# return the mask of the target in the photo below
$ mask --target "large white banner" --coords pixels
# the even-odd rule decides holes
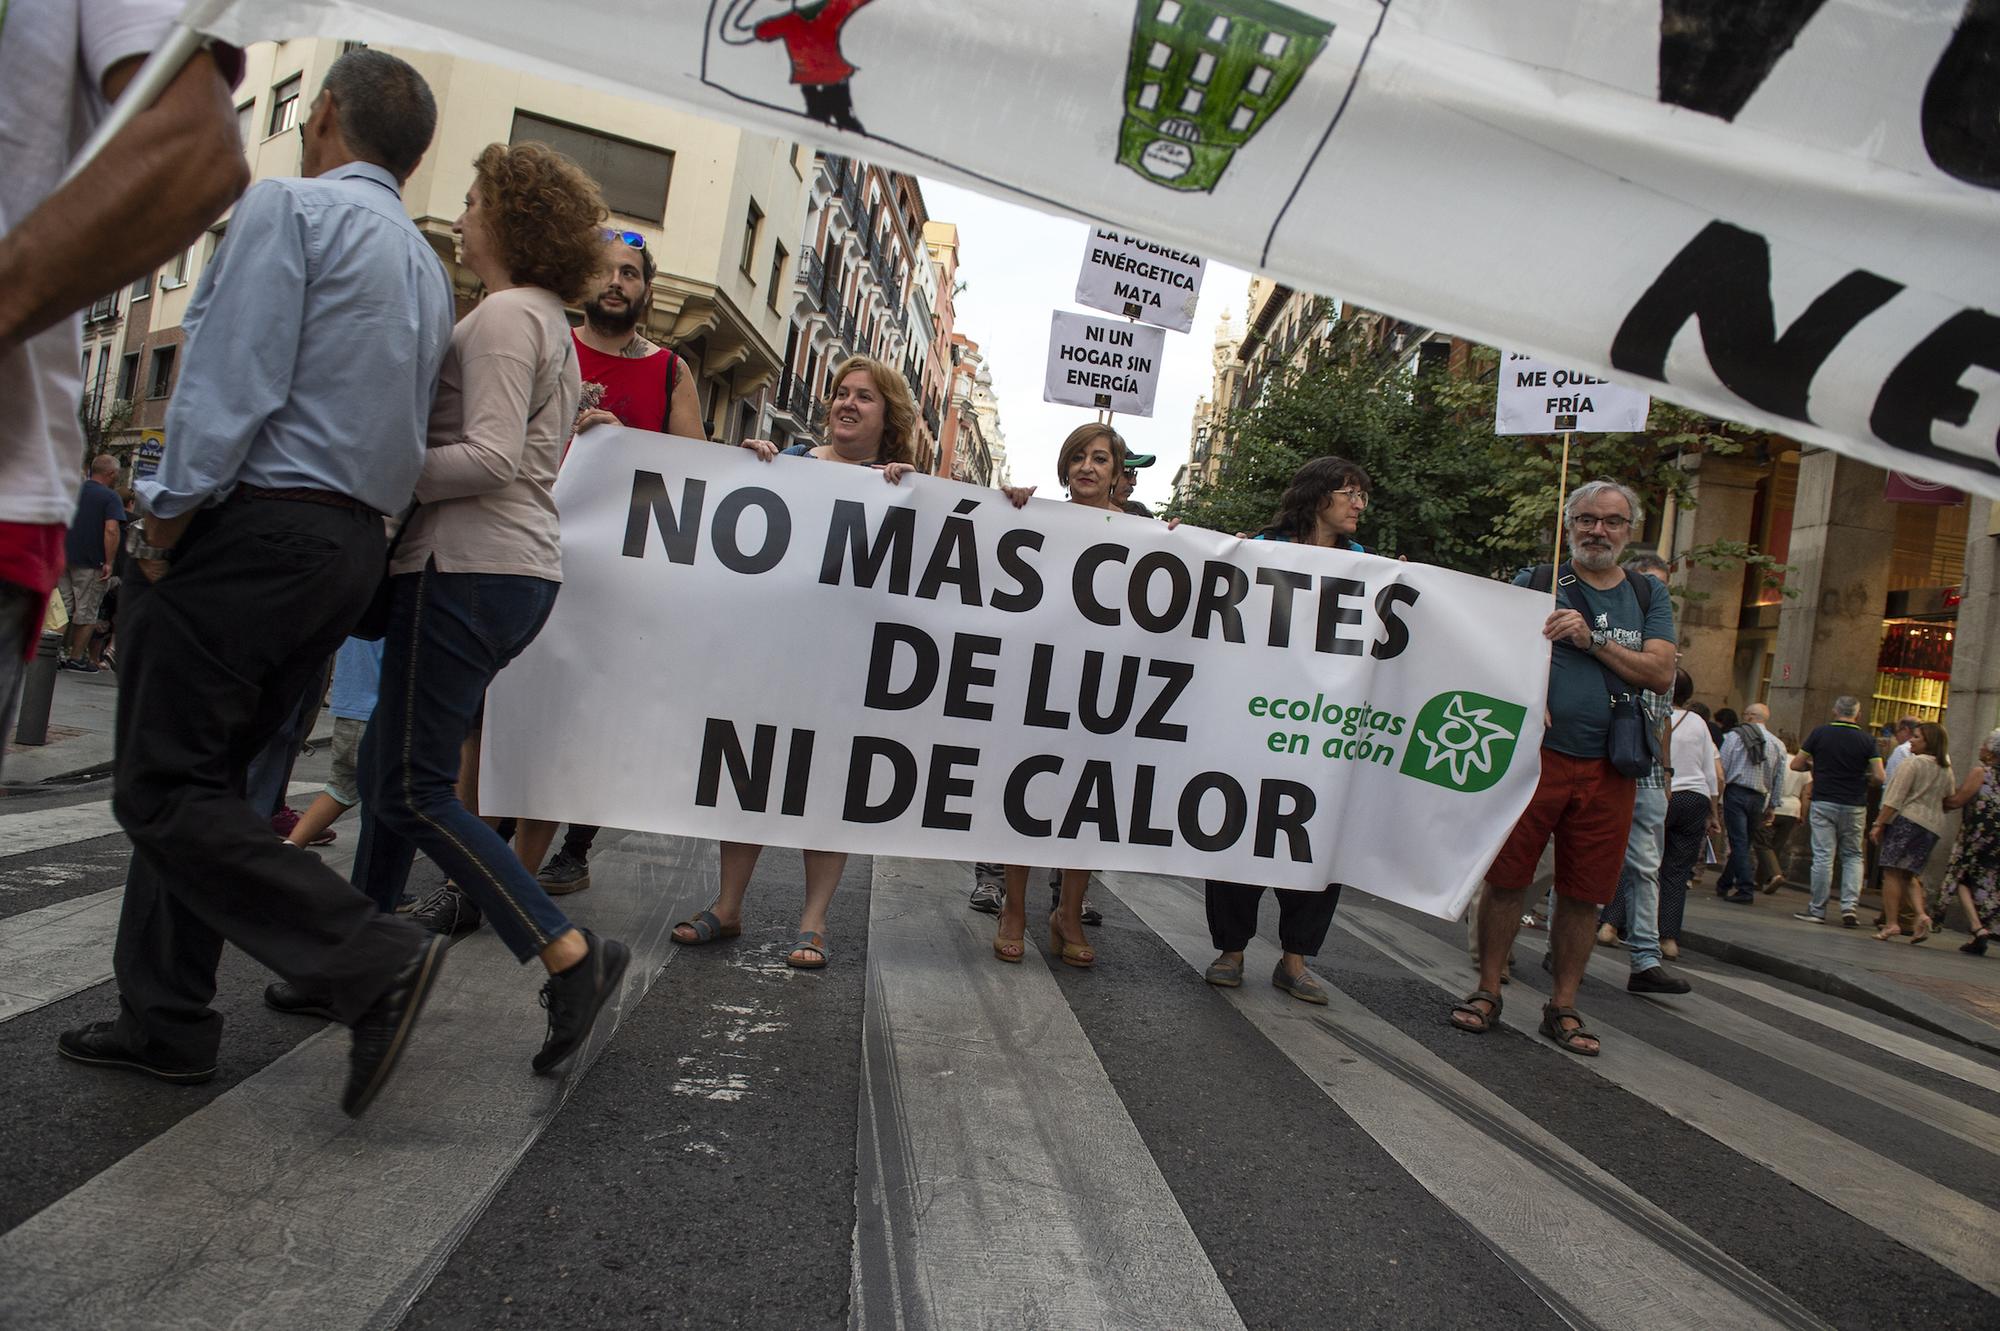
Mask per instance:
[[[994,491],[916,475],[892,487],[874,470],[790,457],[765,464],[740,451],[600,426],[574,445],[559,481],[565,583],[544,631],[492,686],[485,711],[482,811],[791,846],[1068,867],[1147,870],[1311,889],[1338,880],[1448,918],[1461,912],[1536,783],[1547,671],[1546,596],[1418,564],[1235,537],[1041,499],[1018,511]]]
[[[1112,226],[1463,335],[1574,366],[1731,419],[1749,421],[1929,479],[2000,496],[2000,84],[2000,27],[1984,0],[1393,0],[1016,0],[1004,5],[886,0],[238,0],[205,26],[236,42],[316,33],[447,51],[671,103]]]

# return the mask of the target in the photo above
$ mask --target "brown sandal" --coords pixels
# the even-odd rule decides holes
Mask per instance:
[[[1449,1022],[1458,1029],[1467,1033],[1483,1034],[1488,1032],[1499,1023],[1504,1001],[1493,991],[1477,990],[1452,1008]],[[1482,1001],[1491,1004],[1491,1012],[1483,1011],[1475,1005]],[[1477,1024],[1458,1020],[1460,1012],[1471,1016]]]
[[[1586,1029],[1580,1013],[1572,1007],[1559,1007],[1551,1003],[1543,1006],[1540,1032],[1553,1040],[1566,1051],[1585,1057],[1597,1057],[1602,1046],[1587,1048],[1577,1042],[1584,1039],[1597,1042],[1599,1038]],[[1575,1021],[1574,1027],[1563,1027],[1563,1021]]]

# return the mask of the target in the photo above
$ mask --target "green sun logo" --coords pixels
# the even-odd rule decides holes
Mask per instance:
[[[1417,715],[1400,769],[1403,774],[1439,786],[1470,793],[1492,788],[1509,769],[1526,712],[1523,706],[1472,692],[1456,691],[1435,696]]]

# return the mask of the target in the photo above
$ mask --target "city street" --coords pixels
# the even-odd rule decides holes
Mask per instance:
[[[1101,963],[1087,973],[1048,963],[1032,926],[1026,965],[992,960],[992,918],[967,910],[971,865],[856,857],[832,909],[829,969],[809,975],[783,965],[801,885],[795,852],[768,851],[743,938],[682,950],[667,931],[713,890],[712,844],[608,831],[593,860],[594,886],[564,906],[635,951],[623,998],[579,1067],[557,1082],[528,1071],[542,1032],[538,970],[514,967],[487,930],[460,941],[397,1080],[359,1123],[337,1110],[347,1033],[262,1006],[266,971],[232,950],[216,1003],[229,1022],[218,1078],[193,1089],[72,1065],[54,1056],[56,1032],[114,1012],[110,959],[125,849],[99,781],[0,803],[0,1061],[11,1087],[0,1143],[0,1324],[23,1327],[1112,1327],[1992,1327],[2000,1311],[2000,1057],[1773,976],[1685,954],[1691,997],[1628,996],[1623,951],[1597,948],[1580,1004],[1606,1042],[1601,1059],[1572,1058],[1536,1034],[1546,934],[1523,931],[1503,1029],[1480,1039],[1447,1028],[1448,1000],[1472,988],[1462,929],[1351,892],[1316,968],[1334,989],[1329,1008],[1307,1008],[1268,986],[1274,935],[1253,945],[1242,990],[1213,991],[1199,882],[1111,873],[1093,882]],[[324,855],[344,867],[356,836],[352,818]],[[324,749],[299,764],[300,791],[324,775]]]

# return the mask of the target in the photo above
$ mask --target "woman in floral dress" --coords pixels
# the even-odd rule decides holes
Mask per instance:
[[[2000,922],[2000,729],[1995,729],[1983,741],[1978,755],[1980,765],[1973,768],[1963,785],[1943,802],[1946,809],[1965,809],[1951,859],[1943,879],[1942,893],[1947,896],[1955,887],[1973,938],[1959,950],[1983,955]]]

